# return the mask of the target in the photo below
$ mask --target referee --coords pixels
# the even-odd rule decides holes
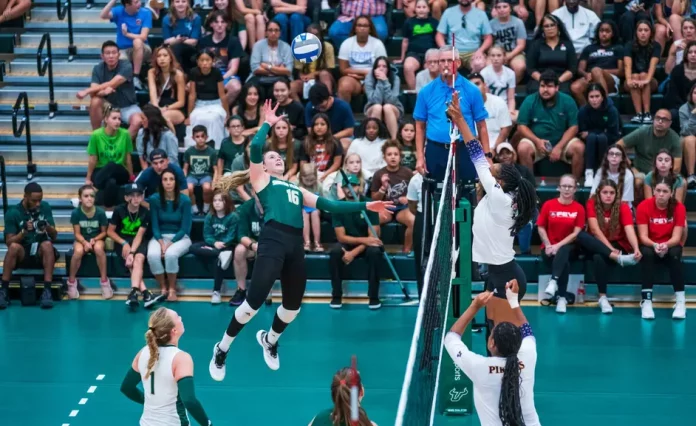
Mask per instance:
[[[424,87],[418,95],[413,116],[416,122],[416,170],[422,175],[439,182],[444,181],[450,147],[450,123],[446,115],[447,106],[452,98],[451,78],[454,58],[454,69],[459,69],[461,62],[458,51],[450,46],[442,46],[439,54],[440,76]],[[457,72],[454,89],[460,94],[460,103],[462,114],[471,129],[475,129],[479,140],[488,156],[490,155],[488,133],[485,121],[488,117],[483,98],[478,88]],[[477,176],[474,166],[468,155],[457,155],[457,165],[458,181],[465,184],[474,182]],[[466,149],[461,143],[461,150]]]

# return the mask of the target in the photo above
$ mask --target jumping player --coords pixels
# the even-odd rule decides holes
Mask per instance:
[[[494,299],[493,293],[487,291],[479,294],[462,316],[458,319],[446,336],[444,346],[455,363],[473,382],[475,408],[482,425],[491,426],[541,426],[534,402],[535,371],[537,358],[536,343],[532,330],[520,308],[517,281],[513,280],[505,286],[507,303],[512,310],[517,322],[523,324],[520,328],[510,322],[499,322],[493,329],[491,335],[487,340],[487,348],[493,356],[487,357],[471,352],[460,338],[479,310]]]
[[[526,278],[522,268],[515,262],[514,238],[521,229],[531,221],[537,202],[536,192],[532,183],[523,178],[514,165],[506,164],[489,165],[481,143],[474,137],[460,110],[458,93],[454,93],[452,101],[448,108],[447,113],[458,128],[466,144],[470,156],[486,194],[480,201],[474,212],[472,257],[475,262],[488,265],[489,275],[487,287],[499,300],[493,301],[487,312],[487,317],[497,323],[496,311],[510,311],[504,302],[506,283],[515,278],[520,289],[519,296],[523,298],[526,291]]]
[[[315,208],[333,213],[348,213],[359,212],[365,209],[379,213],[392,206],[392,202],[355,202],[333,201],[317,196],[287,181],[282,180],[285,164],[279,153],[272,151],[263,154],[267,133],[272,126],[282,118],[276,115],[277,105],[273,109],[269,100],[263,106],[265,121],[252,141],[250,148],[250,167],[248,171],[238,172],[219,180],[217,187],[228,190],[250,182],[262,206],[264,213],[264,225],[258,240],[258,253],[246,299],[237,309],[221,341],[215,344],[209,369],[213,379],[219,381],[224,379],[226,358],[231,344],[240,331],[255,315],[266,299],[276,279],[280,277],[283,298],[282,305],[278,308],[270,331],[260,330],[256,335],[258,343],[262,346],[265,361],[272,370],[279,369],[278,348],[278,339],[289,323],[295,319],[299,312],[306,285],[305,257],[303,235],[303,206]]]
[[[165,308],[159,308],[150,317],[148,325],[149,329],[145,334],[147,345],[139,351],[121,385],[121,392],[135,402],[144,406],[139,426],[177,426],[189,424],[188,413],[202,426],[211,426],[212,422],[208,418],[202,406],[195,396],[193,377],[193,362],[191,356],[178,348],[178,343],[185,330],[182,319],[175,311]],[[136,386],[142,381],[144,392]],[[186,410],[180,410],[181,402]]]

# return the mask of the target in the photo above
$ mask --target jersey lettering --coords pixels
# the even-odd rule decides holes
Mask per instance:
[[[292,203],[292,204],[299,205],[299,195],[298,191],[295,191],[289,188],[286,192],[288,196],[288,201]]]
[[[650,221],[654,224],[658,224],[662,225],[671,223],[673,222],[673,218],[651,218]]]
[[[151,394],[154,395],[155,393],[155,373],[153,372],[151,372],[150,376],[151,390]]]
[[[550,217],[555,218],[560,218],[573,219],[577,218],[578,212],[555,211],[554,211],[550,211]]]
[[[497,366],[489,366],[489,374],[503,374],[505,370],[505,367]],[[518,361],[520,369],[522,370],[526,367],[522,361]]]

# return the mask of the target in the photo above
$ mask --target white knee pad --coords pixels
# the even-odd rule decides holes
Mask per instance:
[[[235,317],[237,321],[241,324],[246,324],[255,316],[258,311],[253,309],[246,300],[235,310]]]
[[[293,310],[289,310],[285,308],[281,305],[282,306],[279,306],[277,310],[277,314],[280,320],[287,324],[291,323],[297,316],[299,314],[300,310],[301,309]]]

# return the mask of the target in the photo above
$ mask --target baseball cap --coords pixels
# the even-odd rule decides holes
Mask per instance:
[[[144,190],[143,186],[137,183],[132,183],[124,186],[124,191],[125,195],[131,195],[137,193],[143,194]]]
[[[514,150],[512,146],[509,142],[504,142],[497,144],[495,148],[497,154],[498,154],[504,149],[508,149],[509,151],[514,153]]]
[[[344,183],[344,186],[351,185],[360,185],[360,180],[358,176],[353,174],[348,174],[347,177],[348,181]]]
[[[164,150],[160,148],[155,148],[157,149],[152,150],[149,156],[149,159],[151,162],[156,160],[169,158],[168,157],[167,152]]]

